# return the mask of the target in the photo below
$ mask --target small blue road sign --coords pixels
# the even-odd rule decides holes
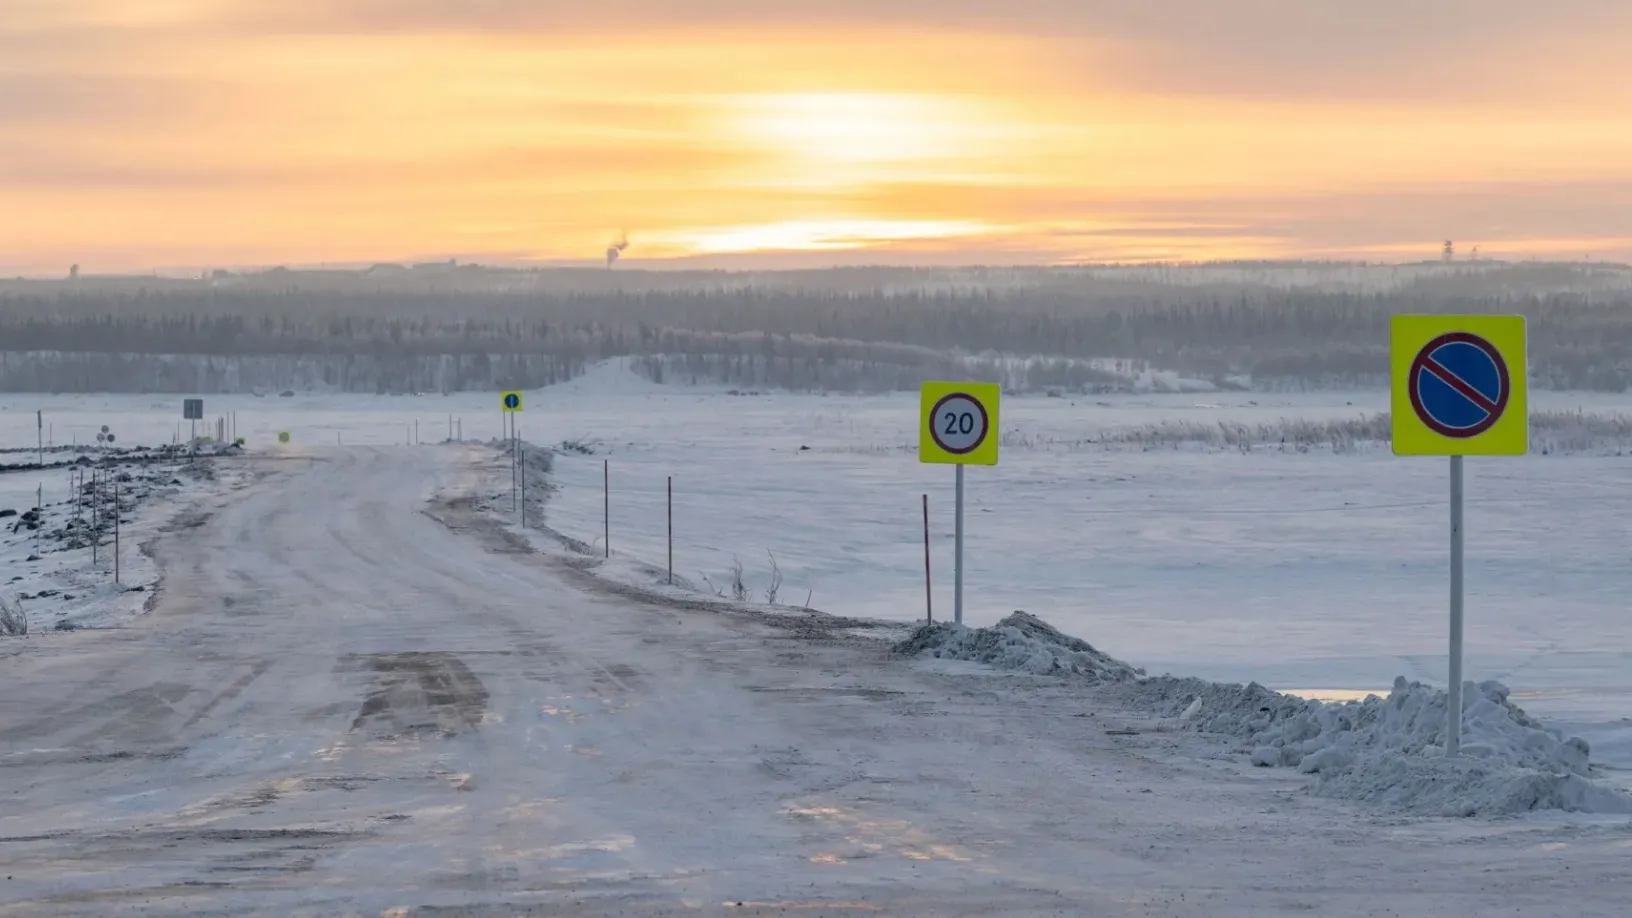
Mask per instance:
[[[1475,437],[1493,427],[1502,418],[1512,391],[1509,369],[1500,351],[1483,337],[1467,332],[1450,332],[1433,338],[1417,352],[1408,374],[1408,388],[1411,406],[1422,423],[1436,434],[1458,439]]]
[[[522,410],[522,397],[520,392],[514,391],[507,391],[502,394],[502,405],[505,412],[517,412]]]

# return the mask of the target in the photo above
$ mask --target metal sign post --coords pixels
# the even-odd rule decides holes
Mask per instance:
[[[963,618],[965,482],[964,466],[971,464],[996,465],[998,455],[998,438],[992,434],[996,426],[1000,390],[997,384],[924,382],[920,393],[920,462],[956,465],[955,493],[954,580],[954,623],[962,624]]]
[[[924,546],[926,603],[926,623],[933,623],[932,580],[931,575],[929,526],[928,493],[922,495]]]
[[[1523,316],[1465,316],[1395,315],[1391,322],[1392,450],[1398,455],[1448,455],[1450,484],[1450,590],[1447,704],[1444,747],[1447,758],[1460,755],[1464,688],[1464,457],[1468,455],[1523,455],[1528,449],[1526,394],[1525,325]]]
[[[1463,499],[1464,495],[1463,455],[1450,456],[1450,604],[1446,756],[1454,757],[1460,753],[1461,717],[1455,715],[1462,710],[1463,680],[1464,608],[1463,598],[1464,564]]]

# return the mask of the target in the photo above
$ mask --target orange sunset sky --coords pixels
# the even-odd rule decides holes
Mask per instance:
[[[1257,258],[1431,259],[1445,237],[1491,257],[1632,258],[1632,4],[1623,0],[1232,0],[833,0],[821,4],[740,0],[534,0],[0,0],[0,273],[58,275],[76,261],[92,272],[457,257],[488,262],[594,260],[623,231],[630,265],[666,258],[724,267],[765,264],[767,253],[793,253],[801,263],[1029,263]]]

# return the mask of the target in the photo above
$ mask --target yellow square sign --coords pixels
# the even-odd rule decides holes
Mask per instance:
[[[1396,455],[1523,455],[1528,448],[1526,334],[1523,315],[1394,315],[1390,327],[1392,447]]]
[[[1000,387],[993,383],[963,382],[923,382],[921,389],[919,458],[924,463],[979,465],[996,465],[998,460],[998,415]]]
[[[521,391],[509,390],[501,392],[501,405],[503,412],[510,413],[521,412],[523,409],[523,400]]]

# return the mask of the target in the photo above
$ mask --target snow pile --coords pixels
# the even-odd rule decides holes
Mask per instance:
[[[1038,618],[1022,611],[1017,611],[990,627],[978,629],[947,622],[923,625],[893,649],[897,654],[981,662],[997,668],[1041,674],[1073,674],[1087,677],[1097,682],[1122,681],[1134,678],[1140,671],[1103,653],[1084,641],[1065,635]]]
[[[1282,695],[1255,683],[1244,686],[1165,677],[1143,682],[1134,690],[1169,716],[1185,711],[1193,729],[1236,737],[1255,765],[1292,767],[1318,776],[1315,794],[1381,803],[1417,812],[1459,816],[1508,814],[1539,809],[1559,809],[1598,812],[1632,812],[1632,797],[1590,781],[1589,747],[1584,741],[1543,725],[1509,702],[1507,688],[1499,682],[1468,683],[1464,694],[1462,758],[1442,757],[1448,695],[1443,691],[1398,677],[1387,699],[1372,695],[1363,701],[1331,704]]]

